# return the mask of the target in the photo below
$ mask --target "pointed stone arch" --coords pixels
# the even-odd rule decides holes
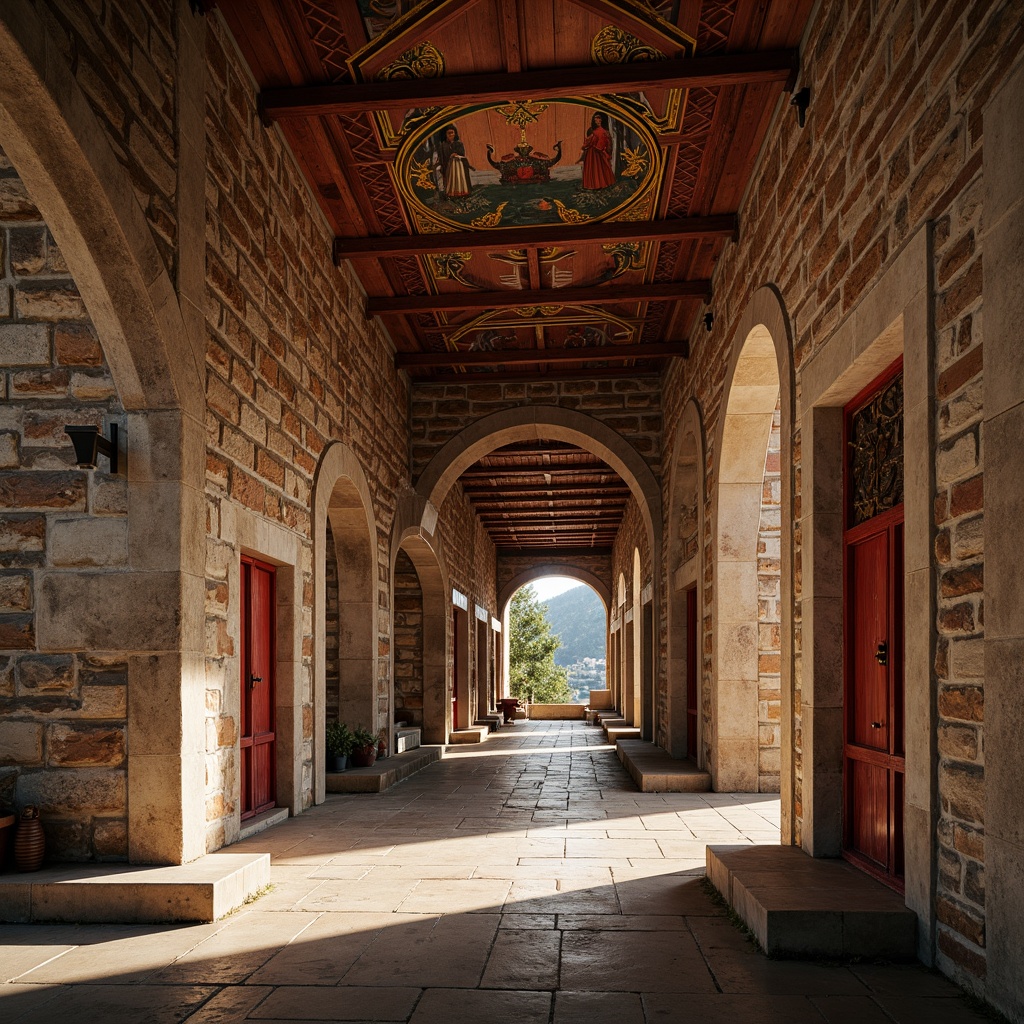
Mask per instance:
[[[377,531],[369,485],[357,456],[349,446],[339,441],[325,447],[313,485],[314,629],[315,644],[313,753],[316,803],[325,798],[324,729],[328,717],[336,715],[353,727],[360,724],[375,731],[379,727],[376,695],[377,639],[376,619],[377,609]],[[338,568],[338,591],[344,595],[344,612],[339,631],[339,707],[328,709],[326,697],[326,563],[328,523],[331,528]]]
[[[711,748],[710,770],[715,790],[757,791],[759,767],[757,542],[766,451],[776,405],[781,407],[782,523],[792,523],[791,481],[793,404],[791,333],[783,305],[775,289],[765,286],[756,291],[736,327],[714,447],[712,518],[714,595]],[[781,771],[784,812],[784,837],[791,818],[792,660],[792,530],[782,530],[782,709]]]

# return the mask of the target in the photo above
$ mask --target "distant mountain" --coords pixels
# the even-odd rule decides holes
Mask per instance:
[[[604,658],[606,653],[606,621],[603,603],[596,593],[587,585],[582,584],[543,602],[548,607],[548,619],[552,627],[552,631],[560,636],[563,646],[556,651],[554,658],[557,665],[568,666],[585,657]]]

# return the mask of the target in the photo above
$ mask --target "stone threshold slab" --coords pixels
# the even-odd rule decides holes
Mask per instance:
[[[376,761],[371,767],[350,769],[339,773],[327,772],[326,777],[326,791],[333,793],[381,793],[442,757],[442,746],[426,745]]]
[[[846,959],[864,957],[913,962],[917,957],[917,920],[900,895],[841,859],[812,858],[796,846],[708,846],[706,853],[707,876],[770,956]]]
[[[0,875],[0,921],[7,923],[50,922],[133,923],[208,922],[219,919],[270,883],[270,857],[269,853],[239,854],[216,852],[184,865],[151,867],[116,864],[63,864],[24,874]]]
[[[489,728],[485,726],[470,726],[469,728],[454,730],[449,733],[448,745],[455,745],[482,742],[487,739],[489,732]]]
[[[620,760],[642,792],[708,792],[711,788],[711,778],[709,773],[697,768],[692,760],[674,758],[652,742],[633,738],[619,738],[616,745],[616,752]]]
[[[635,726],[626,724],[622,725],[615,725],[609,724],[603,727],[609,743],[614,744],[621,740],[639,740],[641,737],[641,729]]]

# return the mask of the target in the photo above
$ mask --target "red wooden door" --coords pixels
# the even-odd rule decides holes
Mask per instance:
[[[275,640],[275,571],[273,567],[243,556],[241,567],[241,622],[242,644],[241,671],[241,817],[246,818],[275,806],[275,667],[276,661]]]
[[[901,464],[898,479],[891,477],[895,458],[902,464],[902,446],[897,454],[886,440],[873,440],[861,423],[855,443],[867,448],[868,475],[885,478],[877,501],[862,481],[847,481],[855,503],[848,502],[848,525],[844,537],[845,567],[844,664],[844,852],[847,858],[902,892],[904,872],[903,827],[905,760],[904,736],[903,619],[904,544]],[[892,373],[868,401],[878,404],[894,386]],[[883,427],[901,442],[902,428],[893,429],[890,422]],[[900,392],[898,414],[902,420],[901,379],[894,381]],[[891,421],[895,414],[893,405],[885,413]],[[857,405],[866,408],[863,398]]]
[[[695,587],[686,590],[686,615],[687,631],[686,654],[686,722],[687,756],[696,760],[697,754],[697,593]]]

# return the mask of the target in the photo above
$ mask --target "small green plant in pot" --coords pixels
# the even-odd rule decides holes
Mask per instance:
[[[360,726],[353,731],[353,746],[351,756],[353,767],[369,767],[375,762],[376,756],[377,740],[375,735],[364,727]]]
[[[328,771],[340,772],[346,770],[349,756],[352,750],[353,742],[353,736],[345,723],[340,721],[327,722],[325,733],[326,766]]]

